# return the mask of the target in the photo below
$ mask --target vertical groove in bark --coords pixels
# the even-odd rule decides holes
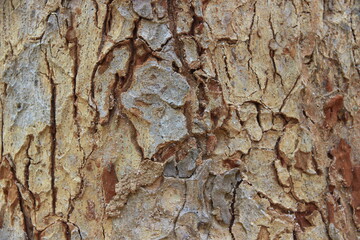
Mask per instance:
[[[4,107],[4,99],[6,96],[6,88],[7,86],[4,82],[3,87],[3,93],[2,91],[0,100],[1,98],[0,104],[1,102],[1,142],[0,163],[0,165],[3,160],[4,152]]]
[[[232,228],[233,228],[236,216],[235,212],[236,194],[237,190],[239,187],[242,181],[237,179],[236,183],[233,188],[232,194],[231,209],[231,219],[229,227],[229,231],[231,235],[232,240],[234,240],[236,239],[234,234],[232,230]]]
[[[55,214],[56,208],[56,198],[57,192],[56,194],[55,179],[55,164],[56,158],[55,154],[56,150],[56,87],[52,79],[53,78],[50,78],[51,86],[51,112],[50,116],[51,120],[51,151],[50,155],[51,161],[51,178],[52,196],[53,200],[52,204],[53,210],[53,214]]]
[[[50,138],[51,136],[50,145],[50,172],[51,180],[52,202],[52,212],[55,216],[56,212],[56,199],[57,193],[55,185],[55,174],[56,168],[55,164],[56,158],[56,86],[54,82],[52,69],[51,68],[47,58],[47,52],[45,52],[45,59],[47,66],[48,75],[48,79],[50,86],[50,95],[51,93],[50,100]]]
[[[194,85],[196,82],[195,78],[192,75],[189,67],[187,63],[184,59],[184,49],[183,44],[180,39],[176,29],[177,28],[176,21],[176,1],[174,0],[167,0],[168,8],[168,12],[170,20],[169,25],[170,25],[170,29],[174,38],[175,52],[177,56],[180,60],[182,65],[180,69],[180,73],[184,75],[187,79],[190,85]]]
[[[24,184],[26,189],[30,191],[29,188],[29,170],[31,163],[32,159],[29,154],[29,149],[33,140],[33,136],[31,135],[29,136],[28,145],[26,151],[26,157],[28,158],[27,161],[28,161],[25,166],[24,175],[25,182]]]

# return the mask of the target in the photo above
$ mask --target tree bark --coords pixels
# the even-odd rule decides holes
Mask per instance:
[[[1,29],[0,42],[0,107],[1,151],[0,174],[0,239],[133,239],[188,239],[271,240],[334,239],[354,240],[359,238],[360,220],[360,2],[356,0],[331,0],[317,1],[295,0],[131,0],[0,0]]]

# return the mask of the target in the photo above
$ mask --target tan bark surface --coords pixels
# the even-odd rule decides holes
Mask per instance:
[[[0,107],[1,145],[0,180],[0,239],[53,239],[57,240],[102,239],[136,239],[283,240],[359,240],[360,215],[360,1],[354,0],[109,0],[0,0]]]

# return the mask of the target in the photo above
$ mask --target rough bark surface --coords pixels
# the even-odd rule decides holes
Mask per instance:
[[[360,1],[356,0],[256,0],[0,0],[0,126],[1,131],[0,194],[0,239],[54,239],[58,240],[101,239],[161,239],[298,240],[313,239],[354,240],[360,237]]]

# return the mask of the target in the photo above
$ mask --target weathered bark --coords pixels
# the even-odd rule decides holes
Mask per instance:
[[[360,100],[360,0],[326,0],[322,1],[290,0],[213,0],[67,0],[0,0],[1,29],[0,46],[1,146],[0,181],[0,239],[255,239],[260,240],[277,239],[357,239],[360,235]]]

